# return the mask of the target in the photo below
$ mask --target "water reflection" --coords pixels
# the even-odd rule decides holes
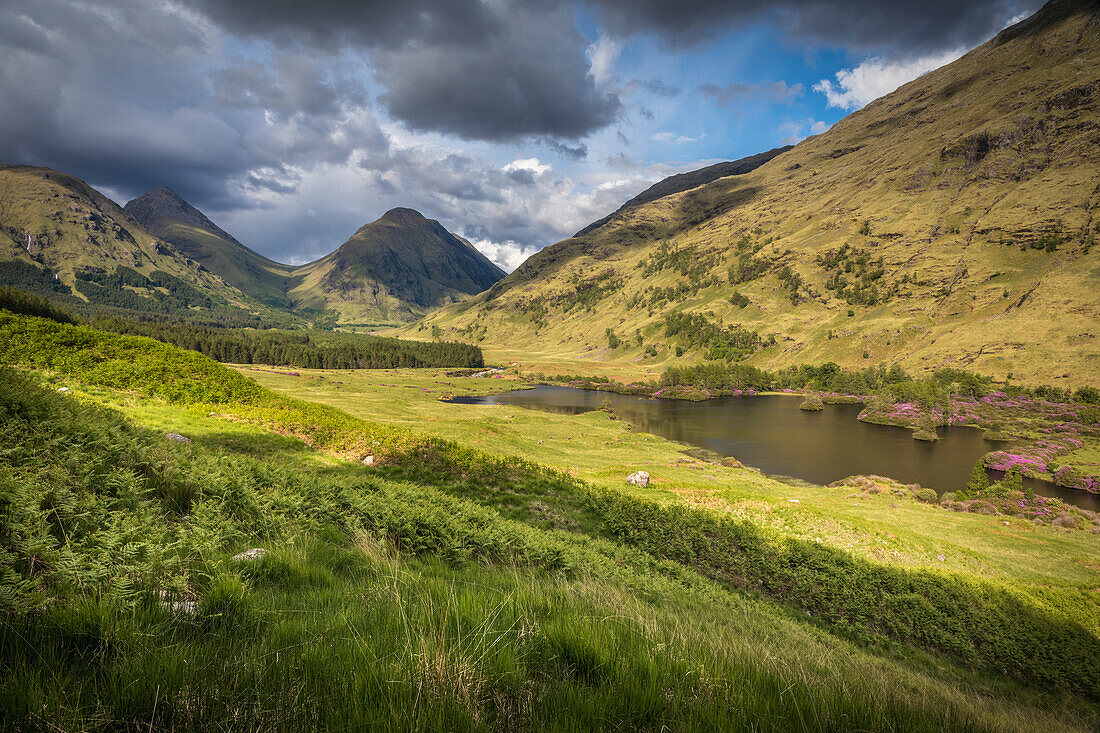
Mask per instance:
[[[974,465],[983,454],[1004,445],[987,441],[980,430],[959,427],[939,429],[940,440],[932,443],[914,440],[908,430],[858,422],[859,405],[830,405],[818,412],[799,411],[800,398],[784,396],[715,399],[702,402],[660,400],[553,386],[539,387],[479,397],[455,398],[460,403],[510,405],[563,414],[578,414],[599,408],[608,399],[616,414],[639,430],[708,449],[718,454],[734,457],[769,474],[795,477],[821,485],[855,474],[877,474],[947,492],[964,486]],[[1056,497],[1085,508],[1100,510],[1100,497],[1045,482],[1024,479],[1038,494]]]

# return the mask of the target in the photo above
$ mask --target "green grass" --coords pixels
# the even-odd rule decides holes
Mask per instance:
[[[446,395],[488,394],[527,385],[523,380],[449,377],[440,370],[326,371],[301,369],[297,377],[258,367],[239,367],[240,371],[267,387],[302,400],[336,407],[354,416],[420,432],[500,457],[523,458],[564,472],[606,490],[630,490],[637,496],[667,503],[689,502],[802,539],[821,542],[875,561],[915,568],[942,568],[1012,584],[1023,589],[1057,587],[1075,596],[1087,597],[1100,578],[1100,545],[1095,535],[1038,527],[1018,517],[994,517],[955,513],[885,493],[853,495],[851,488],[782,483],[750,469],[722,464],[683,445],[634,430],[600,410],[574,417],[509,406],[461,405],[439,401]],[[651,484],[644,490],[626,486],[624,477],[638,469],[651,473]],[[520,500],[506,492],[481,499],[502,504]],[[1098,632],[1100,627],[1093,611],[1082,619]]]
[[[71,727],[119,725],[296,727],[304,722],[391,720],[397,727],[751,727],[848,729],[990,728],[1092,724],[1097,688],[1090,666],[1078,658],[1097,645],[1095,631],[1075,618],[1095,613],[1095,600],[1043,581],[1026,594],[981,577],[885,566],[766,527],[686,506],[676,494],[656,489],[659,504],[503,453],[481,450],[268,391],[224,367],[155,343],[14,315],[0,329],[54,337],[20,341],[17,363],[45,368],[77,389],[77,400],[8,371],[3,376],[4,446],[2,470],[5,624],[1,644],[4,693],[29,724],[44,710]],[[363,559],[401,556],[397,596],[376,610],[377,576],[348,571]],[[113,371],[84,351],[121,362],[163,360],[119,392]],[[176,445],[97,406],[108,400],[149,425],[195,436],[191,445]],[[495,611],[491,597],[523,597],[533,593],[538,611]],[[232,554],[250,546],[268,547],[274,555],[254,567],[228,561]],[[173,615],[160,606],[161,594],[198,604],[196,617]],[[180,381],[199,372],[224,387],[221,403],[200,402],[212,387]],[[337,458],[369,449],[382,459],[377,470]],[[46,362],[63,334],[89,339]],[[568,425],[616,428],[617,422],[588,414]],[[174,368],[176,389],[165,403],[153,397]],[[641,444],[672,453],[672,445],[636,435]],[[405,403],[428,416],[428,394],[422,398]],[[403,623],[403,638],[375,613]]]
[[[1030,692],[921,657],[899,661],[860,649],[773,603],[724,590],[681,566],[617,544],[533,528],[434,489],[368,476],[354,465],[311,466],[290,450],[277,461],[255,459],[201,444],[177,445],[90,404],[40,388],[24,376],[0,371],[6,453],[2,462],[5,570],[25,568],[31,556],[41,563],[26,601],[43,600],[40,612],[6,611],[0,634],[0,695],[5,727],[208,729],[376,727],[425,730],[584,728],[951,730],[1072,729],[1089,723],[1092,708],[1057,694]],[[13,510],[45,505],[41,500],[12,502],[11,484],[55,498],[37,521],[11,522]],[[166,485],[195,485],[188,513],[181,513]],[[251,545],[271,551],[256,563],[233,562],[229,555]],[[174,612],[161,601],[195,603],[196,614]]]

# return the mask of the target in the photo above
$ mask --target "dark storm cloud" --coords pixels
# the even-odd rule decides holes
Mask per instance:
[[[674,3],[663,0],[587,0],[587,4],[596,8],[612,33],[622,36],[648,33],[657,35],[674,47],[686,47],[711,40],[738,26],[756,23],[775,23],[789,36],[856,50],[915,54],[976,45],[994,35],[1010,15],[1035,10],[1042,4],[1041,0],[907,0],[900,2],[880,0],[682,0]]]
[[[492,35],[506,32],[504,17],[492,11],[489,4],[476,0],[319,0],[308,2],[297,0],[183,0],[189,5],[203,12],[214,21],[230,31],[243,36],[275,36],[287,40],[298,40],[315,46],[348,44],[387,48],[397,48],[411,41],[424,44],[481,43]]]
[[[514,8],[510,14],[508,32],[492,35],[478,44],[408,44],[396,50],[380,49],[372,58],[378,78],[388,91],[380,97],[392,114],[413,129],[450,133],[470,140],[510,140],[533,135],[577,139],[609,124],[620,110],[619,98],[597,90],[584,54],[586,41],[575,28],[572,12],[565,8],[547,10]]]
[[[332,71],[336,64],[320,56],[286,53],[276,55],[268,64],[240,60],[220,69],[209,65],[219,43],[218,30],[197,14],[175,6],[138,0],[101,0],[76,4],[59,0],[11,0],[0,13],[0,131],[0,160],[52,166],[129,196],[167,184],[199,206],[224,207],[242,203],[234,181],[257,190],[288,191],[296,186],[290,167],[344,162],[355,149],[384,147],[387,143],[369,112],[365,90]],[[20,44],[8,41],[13,34],[22,38]]]
[[[582,160],[586,158],[588,153],[587,145],[581,144],[574,146],[570,146],[557,141],[551,138],[544,138],[540,142],[557,154],[565,158],[576,160]]]
[[[381,98],[391,114],[414,130],[448,133],[470,140],[499,141],[541,136],[576,140],[614,121],[621,105],[616,95],[597,90],[584,54],[587,41],[575,28],[575,8],[564,3],[515,2],[487,3],[480,0],[427,0],[360,2],[332,0],[304,4],[295,0],[188,0],[214,22],[239,35],[296,42],[312,48],[350,47],[366,51],[385,91]]]

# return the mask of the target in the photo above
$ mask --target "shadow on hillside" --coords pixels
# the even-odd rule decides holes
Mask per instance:
[[[226,451],[258,459],[266,459],[291,456],[300,457],[312,452],[311,448],[299,438],[269,433],[242,434],[235,432],[215,432],[192,437],[192,441],[196,444],[217,451]]]

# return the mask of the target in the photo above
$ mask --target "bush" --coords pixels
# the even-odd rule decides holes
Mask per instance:
[[[965,496],[978,496],[989,488],[989,479],[983,461],[979,460],[973,468],[965,488]]]
[[[1052,521],[1052,525],[1065,528],[1077,528],[1081,519],[1076,515],[1066,512],[1060,512]]]
[[[915,498],[919,501],[925,503],[934,504],[939,503],[939,498],[935,490],[930,488],[920,488],[915,493]]]
[[[241,578],[230,574],[221,574],[213,578],[199,605],[197,619],[201,626],[209,630],[217,629],[231,631],[237,633],[250,633],[256,631],[262,621],[262,615],[256,605],[247,587]]]
[[[811,394],[799,405],[799,409],[805,411],[819,411],[824,409],[824,405],[821,396],[818,394]]]

